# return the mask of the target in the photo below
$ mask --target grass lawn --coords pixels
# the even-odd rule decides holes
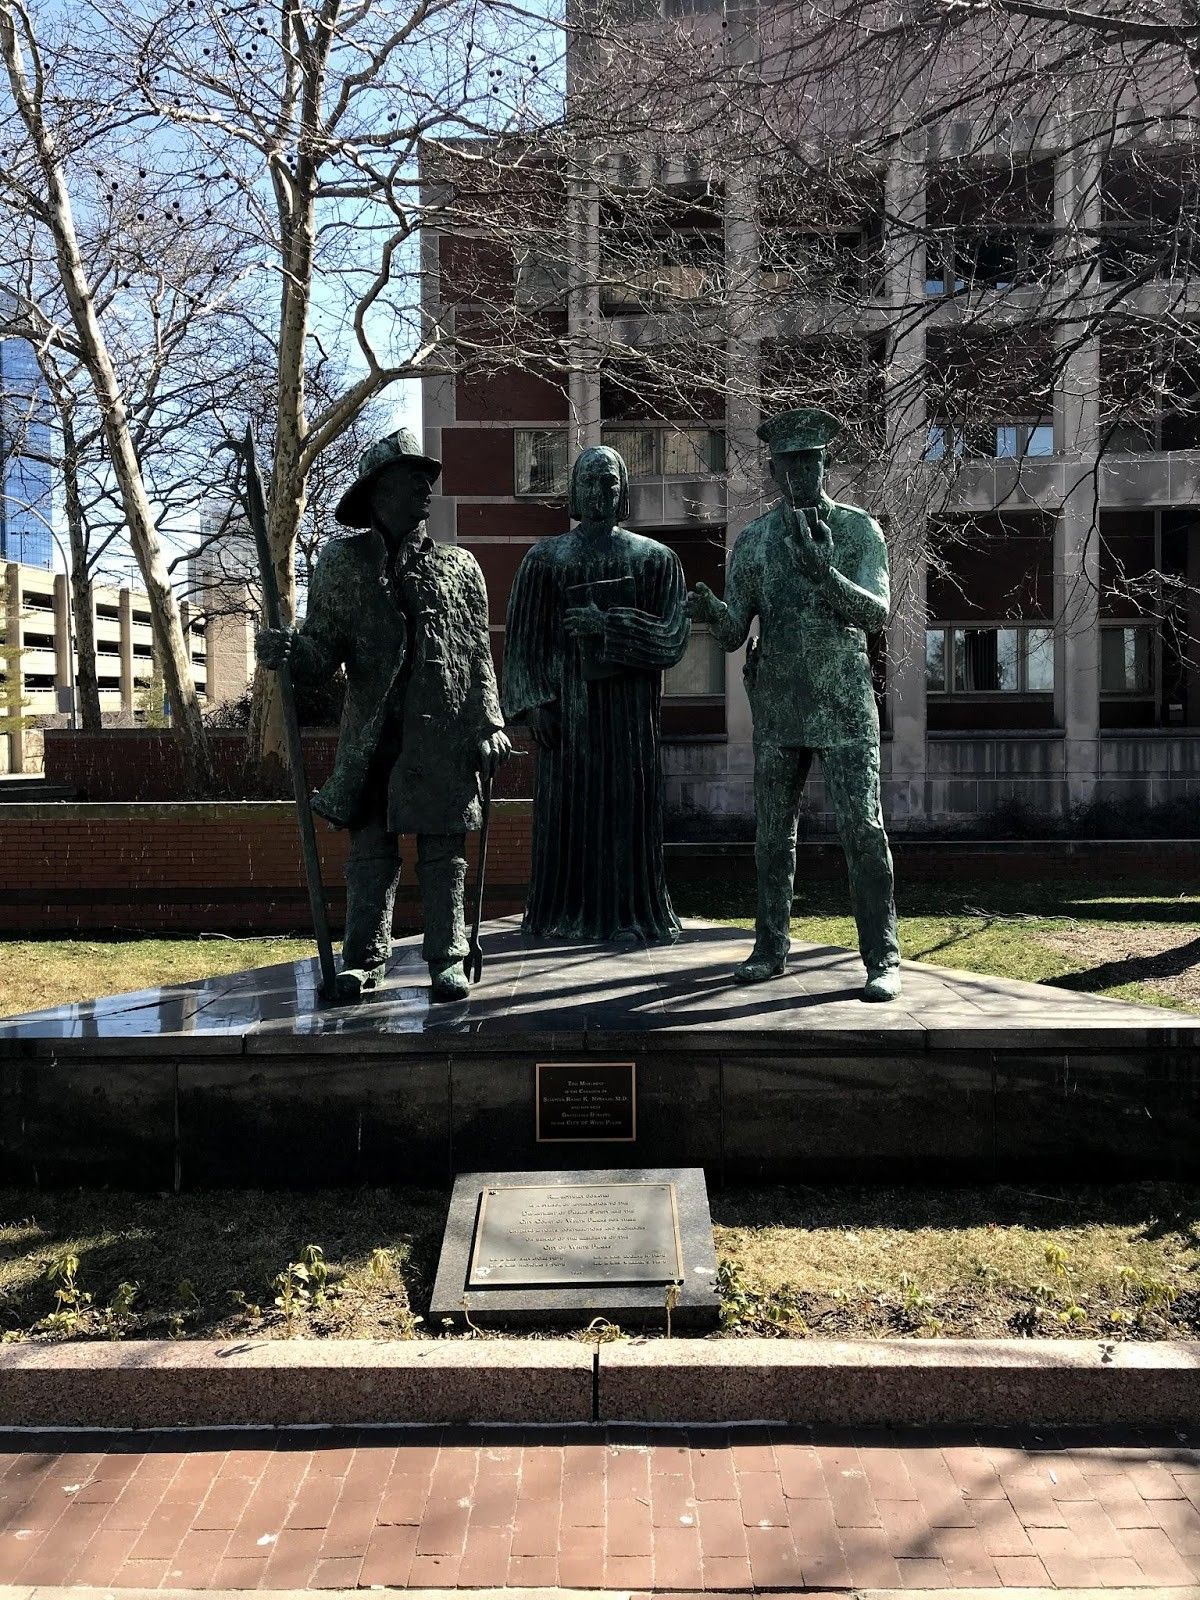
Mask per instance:
[[[1011,977],[1128,1000],[1200,1012],[1200,891],[1165,880],[1138,885],[1006,882],[998,879],[988,883],[900,882],[899,889],[901,945],[906,958],[987,974]],[[175,938],[0,940],[0,1016],[167,982],[176,982],[314,955],[310,938]],[[843,884],[798,885],[792,931],[799,941],[854,946],[855,934]],[[679,913],[753,928],[752,885],[748,882],[731,892],[727,885],[682,884],[675,896]]]
[[[315,955],[312,939],[195,937],[0,940],[0,1015],[7,1015],[162,984],[172,984]]]
[[[802,1336],[1197,1338],[1200,1334],[1200,1186],[1144,1184],[1032,1191],[1010,1187],[969,1190],[770,1189],[721,1191],[711,1197],[724,1295],[724,1337],[761,1333]],[[446,1195],[409,1191],[149,1195],[0,1191],[0,1339],[325,1337],[402,1338],[443,1335],[425,1317],[447,1205]],[[488,1332],[487,1312],[476,1303],[471,1318]]]

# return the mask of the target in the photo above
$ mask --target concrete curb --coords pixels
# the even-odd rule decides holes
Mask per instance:
[[[595,1408],[593,1350],[573,1341],[327,1341],[298,1339],[227,1342],[132,1341],[107,1344],[17,1345],[0,1348],[0,1427],[105,1428],[121,1429],[191,1427],[494,1422],[590,1422]]]
[[[573,1340],[499,1339],[425,1342],[278,1340],[227,1342],[132,1342],[0,1346],[0,1427],[118,1429],[244,1426],[482,1423],[731,1423],[766,1421],[842,1425],[1183,1425],[1200,1421],[1200,1342],[1103,1344],[1094,1341],[812,1340],[620,1341],[594,1348]]]
[[[762,1419],[837,1425],[1183,1424],[1200,1418],[1200,1342],[1117,1343],[1077,1340],[903,1340],[848,1341],[756,1339],[718,1342],[622,1343],[602,1347],[599,1393],[599,1420],[662,1422],[742,1422]],[[671,1367],[670,1386],[663,1384],[663,1368]]]
[[[1151,1600],[1200,1600],[1200,1585],[1170,1587],[1156,1586],[1117,1588],[1016,1588],[912,1590],[856,1589],[803,1591],[804,1600],[821,1600],[836,1595],[839,1600],[892,1600],[899,1594],[924,1593],[937,1596],[937,1600],[997,1600],[1000,1595],[1015,1595],[1018,1600]],[[646,1591],[508,1587],[503,1589],[472,1589],[471,1600],[630,1600]],[[0,1587],[0,1600],[146,1600],[146,1589],[60,1587],[43,1585],[35,1587]],[[154,1591],[159,1600],[246,1600],[247,1590],[189,1590],[164,1587]],[[271,1595],[272,1600],[299,1600],[303,1596],[320,1596],[322,1600],[362,1600],[363,1590],[260,1590]],[[465,1592],[458,1589],[424,1590],[420,1589],[390,1590],[375,1585],[370,1592],[403,1593],[405,1600],[453,1600]],[[705,1591],[704,1600],[746,1600],[747,1591]]]

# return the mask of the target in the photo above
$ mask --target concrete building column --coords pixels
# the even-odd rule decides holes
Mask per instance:
[[[926,177],[924,138],[904,142],[889,163],[885,177],[884,284],[890,327],[884,416],[886,481],[881,509],[886,516],[892,591],[892,612],[887,631],[887,706],[891,737],[891,772],[885,792],[888,817],[901,829],[925,816],[927,787],[927,722],[925,653],[928,472],[924,465],[927,425],[924,379],[926,309],[924,240]]]
[[[3,661],[6,672],[2,704],[0,708],[0,722],[7,725],[8,757],[8,772],[21,774],[24,770],[25,744],[23,723],[24,687],[22,622],[22,586],[20,564],[11,561],[5,565],[4,594],[4,649]]]
[[[76,708],[76,671],[74,655],[74,631],[71,625],[71,597],[68,574],[56,574],[54,581],[55,663],[55,678],[60,710],[65,710],[73,715]]]
[[[119,660],[121,714],[132,722],[134,707],[134,670],[132,604],[132,591],[127,587],[123,587],[118,594]]]
[[[1098,273],[1090,248],[1100,223],[1101,161],[1096,145],[1081,145],[1060,154],[1055,161],[1055,219],[1067,304],[1057,322],[1060,350],[1056,442],[1063,456],[1064,490],[1055,532],[1055,710],[1064,738],[1065,805],[1084,805],[1093,798],[1099,774],[1099,661],[1100,519],[1096,464],[1099,445],[1099,339],[1091,330],[1087,303],[1097,287]]]

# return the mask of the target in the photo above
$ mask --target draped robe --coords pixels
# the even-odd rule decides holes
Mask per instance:
[[[577,529],[539,542],[524,556],[509,600],[501,702],[508,722],[522,722],[535,707],[553,707],[561,721],[561,738],[551,750],[539,749],[534,800],[532,876],[523,926],[534,934],[608,940],[674,941],[680,932],[666,886],[663,862],[660,736],[661,673],[684,656],[691,628],[685,613],[686,587],[678,558],[668,547],[619,527],[600,537]],[[563,611],[580,602],[577,585],[632,578],[633,603],[605,610],[603,639],[577,640],[564,630]]]

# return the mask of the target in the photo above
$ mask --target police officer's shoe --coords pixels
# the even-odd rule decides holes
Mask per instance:
[[[893,966],[868,972],[867,980],[862,993],[862,999],[867,1002],[885,1002],[893,1000],[901,994],[901,979],[898,967]]]
[[[335,975],[335,997],[338,1002],[351,1002],[359,1000],[364,994],[376,988],[385,970],[384,965],[370,968],[344,968]]]
[[[761,955],[753,951],[747,959],[734,968],[733,978],[736,983],[747,984],[762,982],[783,974],[786,963],[785,959]]]
[[[432,998],[435,1002],[449,1002],[466,998],[469,993],[469,985],[462,962],[459,960],[445,966],[430,966]]]

